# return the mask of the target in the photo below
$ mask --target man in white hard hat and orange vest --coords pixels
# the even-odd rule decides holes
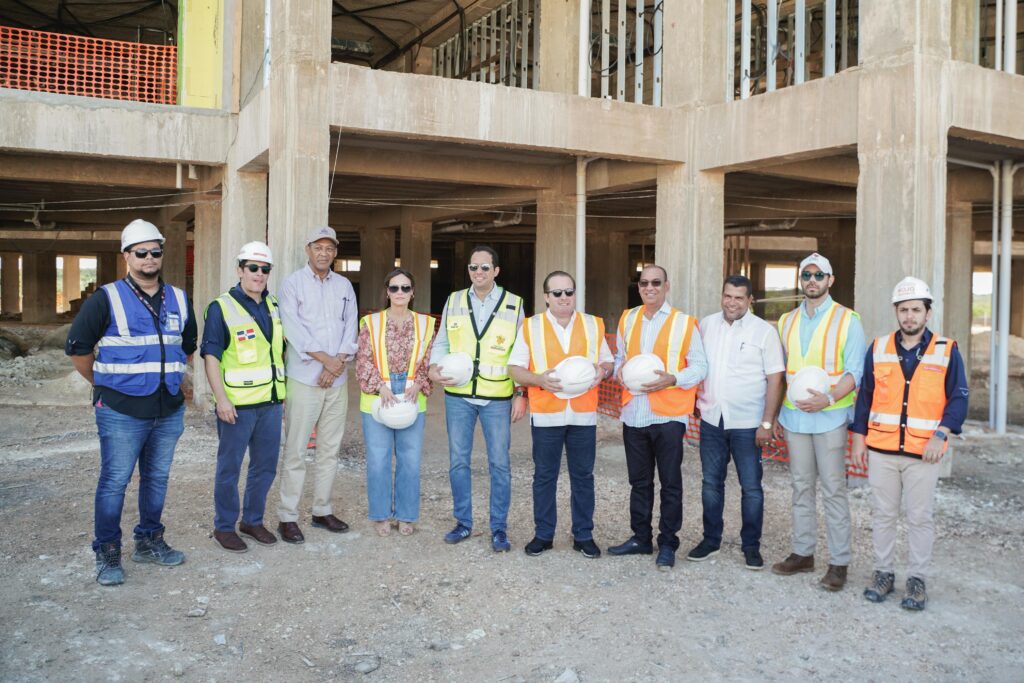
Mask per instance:
[[[634,394],[623,388],[621,420],[629,481],[631,486],[630,509],[632,536],[624,543],[608,548],[611,555],[651,554],[655,470],[661,485],[657,566],[660,571],[668,571],[674,566],[682,520],[682,480],[683,440],[689,415],[694,412],[697,387],[706,375],[708,366],[696,319],[667,304],[670,286],[665,268],[651,264],[642,269],[638,284],[643,305],[623,312],[618,325],[615,367],[620,380],[622,367],[630,359],[640,354],[655,354],[662,360],[665,370],[657,372],[658,379],[643,385],[643,393]]]
[[[269,245],[258,241],[245,244],[236,258],[239,283],[208,305],[201,349],[209,384],[216,399],[217,428],[219,440],[214,488],[214,540],[223,549],[233,552],[245,552],[248,548],[240,533],[262,545],[274,545],[278,539],[263,524],[266,498],[276,473],[281,440],[283,402],[286,396],[283,329],[275,297],[269,294],[267,283],[274,263]],[[240,505],[238,486],[240,470],[247,450],[249,454],[244,505]]]
[[[800,285],[805,298],[802,303],[779,320],[779,328],[787,360],[786,383],[792,383],[800,371],[807,367],[821,368],[827,373],[829,388],[825,391],[810,390],[808,398],[794,402],[786,396],[776,428],[776,438],[786,437],[792,481],[793,551],[786,559],[773,565],[772,572],[782,575],[813,571],[817,539],[816,484],[820,482],[824,502],[830,565],[819,583],[825,590],[838,591],[845,585],[851,554],[852,528],[847,494],[846,471],[847,430],[863,368],[865,345],[864,333],[858,314],[832,300],[828,290],[834,282],[833,269],[828,259],[814,252],[802,261],[798,270]]]
[[[552,548],[556,525],[556,492],[563,451],[565,452],[570,481],[573,549],[588,558],[598,558],[602,552],[593,539],[593,518],[595,499],[593,471],[596,453],[596,433],[599,383],[612,374],[614,360],[606,342],[604,320],[576,310],[576,284],[572,276],[563,271],[554,271],[545,278],[543,288],[547,310],[525,320],[513,346],[509,362],[509,372],[516,385],[528,387],[528,404],[531,417],[532,451],[535,468],[533,480],[534,537],[525,547],[526,555],[535,556]],[[571,357],[582,357],[594,365],[595,377],[586,392],[572,398],[561,398],[556,394],[565,388],[554,373],[560,362]]]
[[[931,317],[932,294],[926,282],[908,276],[896,285],[892,297],[899,330],[875,339],[865,358],[864,375],[852,424],[854,460],[867,468],[874,504],[872,530],[875,569],[872,583],[864,592],[865,599],[879,603],[893,590],[897,521],[902,501],[905,507],[909,546],[906,591],[900,606],[909,610],[924,610],[927,600],[925,584],[929,569],[934,538],[933,509],[934,493],[949,434],[959,434],[967,413],[969,392],[963,361],[954,340],[934,333],[926,327]]]

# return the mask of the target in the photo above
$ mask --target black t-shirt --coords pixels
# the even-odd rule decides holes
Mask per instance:
[[[107,387],[93,386],[93,405],[102,404],[120,413],[137,418],[148,419],[168,416],[177,411],[184,401],[184,393],[179,389],[178,394],[171,394],[162,381],[157,391],[147,396],[131,396]],[[84,302],[69,331],[64,352],[69,356],[88,356],[94,354],[96,345],[103,336],[111,322],[109,298],[101,287]],[[187,319],[182,336],[182,347],[185,354],[190,355],[196,351],[198,331],[192,303],[186,295]],[[153,297],[142,291],[154,310],[160,313],[161,295],[159,289]]]

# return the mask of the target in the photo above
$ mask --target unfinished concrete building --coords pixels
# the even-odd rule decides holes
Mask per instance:
[[[993,399],[1005,391],[1007,334],[1024,335],[1024,269],[1019,229],[1024,180],[1024,78],[1020,74],[1024,2],[1013,0],[407,0],[231,0],[63,3],[58,0],[20,0],[0,3],[0,229],[2,314],[35,323],[57,319],[57,257],[62,258],[64,300],[74,300],[79,259],[95,258],[98,285],[118,276],[117,232],[133,216],[153,220],[168,235],[167,280],[186,284],[199,308],[233,283],[233,256],[246,240],[267,239],[284,273],[303,263],[302,237],[311,226],[329,223],[343,236],[337,267],[358,285],[362,308],[377,307],[380,280],[398,259],[418,278],[417,308],[439,313],[447,291],[466,285],[465,252],[478,242],[493,244],[501,256],[501,281],[537,307],[543,275],[558,268],[578,275],[586,308],[613,321],[634,295],[637,263],[654,260],[668,268],[674,304],[700,316],[717,309],[722,276],[745,271],[764,294],[766,270],[818,249],[836,266],[835,298],[861,312],[869,336],[891,328],[890,287],[907,273],[924,278],[940,294],[932,326],[959,339],[970,359],[973,272],[996,270]]]

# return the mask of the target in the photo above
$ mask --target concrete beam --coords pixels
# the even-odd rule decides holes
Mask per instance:
[[[270,107],[268,90],[264,88],[259,90],[233,119],[233,129],[228,152],[228,165],[243,172],[266,172],[269,168],[270,124]]]
[[[348,175],[411,181],[424,181],[502,187],[540,188],[550,186],[560,178],[559,166],[552,165],[497,161],[491,159],[460,156],[385,150],[359,146],[346,146],[342,137],[342,150],[334,167],[336,175]]]
[[[24,182],[57,183],[124,187],[163,188],[173,190],[177,188],[177,169],[175,165],[160,164],[49,155],[0,154],[0,181],[12,180]],[[188,178],[186,170],[182,170],[182,188],[191,189],[196,183]]]
[[[762,175],[816,183],[828,183],[848,187],[856,187],[859,171],[856,157],[843,156],[792,162],[788,163],[748,168],[745,172]]]
[[[999,144],[1004,144],[1021,149],[1024,138],[1024,116],[1019,115],[1024,109],[1024,80],[1019,76],[963,62],[950,61],[943,64],[945,87],[948,94],[943,100],[949,111],[950,135]]]
[[[596,194],[633,189],[639,187],[651,186],[652,192],[657,181],[657,165],[606,160],[598,160],[589,164],[587,168],[587,194]]]
[[[443,197],[416,199],[417,206],[395,206],[379,209],[371,213],[367,226],[371,228],[391,228],[400,226],[405,215],[413,222],[427,221],[432,222],[466,217],[484,211],[497,218],[496,212],[501,210],[533,203],[536,199],[536,193],[520,189],[477,188],[460,192],[458,200]]]

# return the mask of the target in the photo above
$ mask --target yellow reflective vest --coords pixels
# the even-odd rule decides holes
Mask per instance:
[[[446,331],[451,352],[464,352],[474,359],[474,371],[472,379],[466,385],[459,387],[446,387],[446,393],[470,398],[491,399],[511,399],[514,388],[513,382],[508,373],[508,361],[517,333],[517,325],[522,307],[522,298],[503,289],[494,310],[481,329],[478,329],[469,298],[469,288],[451,293],[446,306]]]
[[[385,343],[387,324],[387,309],[363,317],[360,322],[360,328],[367,327],[374,361],[383,382],[390,383],[390,372],[387,348]],[[415,339],[407,370],[407,382],[414,382],[416,378],[416,369],[429,350],[434,333],[434,319],[428,315],[412,312],[413,317]],[[374,402],[379,395],[360,392],[360,412],[372,413]],[[420,392],[417,399],[419,412],[426,412],[426,397]]]
[[[228,333],[228,345],[221,356],[220,361],[222,380],[228,400],[235,406],[255,405],[269,402],[274,399],[284,400],[286,396],[285,369],[283,357],[284,335],[275,297],[269,295],[265,298],[272,324],[272,340],[268,342],[257,323],[241,304],[228,293],[224,293],[213,302],[220,306]]]
[[[787,313],[779,320],[778,325],[787,360],[786,373],[787,383],[792,380],[798,371],[807,366],[822,367],[829,375],[830,389],[834,387],[845,373],[844,362],[844,351],[850,325],[854,317],[859,318],[859,314],[833,301],[829,309],[823,312],[823,318],[818,324],[813,334],[806,355],[802,351],[800,329],[802,316],[801,305]],[[857,393],[856,389],[823,410],[845,409],[854,405]],[[796,409],[795,405],[786,397],[783,404],[788,408]]]

